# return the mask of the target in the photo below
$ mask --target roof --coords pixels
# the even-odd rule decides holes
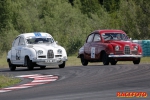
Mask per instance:
[[[28,37],[52,37],[49,33],[43,32],[33,32],[29,33],[23,33],[18,36],[21,36],[25,38]]]
[[[103,30],[95,30],[98,31],[100,33],[106,33],[115,32],[126,33],[122,30],[110,29],[105,29]]]

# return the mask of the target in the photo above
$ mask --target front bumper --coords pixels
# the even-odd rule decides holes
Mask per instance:
[[[113,58],[131,58],[129,57],[134,58],[141,58],[143,56],[141,55],[108,55],[108,57]]]
[[[38,65],[50,66],[53,65],[60,65],[61,64],[65,61],[67,61],[67,58],[53,58],[49,59],[33,59],[32,62],[34,62]]]

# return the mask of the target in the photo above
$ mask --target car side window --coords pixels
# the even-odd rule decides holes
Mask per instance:
[[[18,46],[19,41],[20,37],[18,37],[14,40],[13,47]]]
[[[95,34],[94,39],[95,43],[97,41],[101,41],[100,35],[99,34]]]
[[[19,44],[20,45],[25,45],[25,43],[24,38],[20,37]]]
[[[89,35],[88,40],[87,38],[87,43],[92,42],[94,34],[90,34],[92,35]]]

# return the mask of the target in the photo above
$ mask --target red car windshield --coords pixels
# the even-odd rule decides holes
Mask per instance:
[[[104,40],[104,41],[113,40],[120,40],[127,41],[129,39],[127,35],[122,33],[104,33],[103,32],[102,37]]]

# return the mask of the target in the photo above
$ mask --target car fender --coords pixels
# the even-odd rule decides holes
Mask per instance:
[[[33,48],[25,48],[24,57],[28,56],[30,60],[36,59],[37,58],[37,54],[35,49]]]
[[[82,46],[79,50],[77,59],[78,58],[80,58],[80,55],[84,54],[84,46]]]

